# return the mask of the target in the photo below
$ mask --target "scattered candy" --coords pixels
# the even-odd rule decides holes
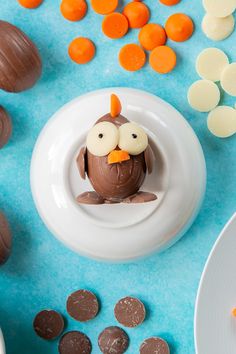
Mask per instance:
[[[116,318],[119,323],[126,327],[131,327],[129,328],[135,327],[141,324],[144,320],[146,316],[146,312],[144,304],[139,300],[135,298],[131,297],[126,297],[118,301],[115,307],[114,312]]]
[[[167,38],[166,33],[164,29],[161,25],[152,23],[149,23],[144,26],[140,31],[139,36],[139,41],[142,46],[145,50],[152,50],[157,47],[160,46],[165,45]]]
[[[5,109],[1,106],[0,107],[0,149],[7,144],[11,136],[12,130],[12,124],[10,116],[8,114]]]
[[[216,82],[216,81],[220,81],[221,77],[221,75],[223,71],[229,63],[229,60],[227,56],[222,50],[215,48],[206,48],[201,52],[197,58],[196,63],[196,70],[200,77],[209,80]]]
[[[104,15],[106,15],[115,11],[118,6],[118,0],[91,0],[91,5],[94,11],[99,14]]]
[[[119,55],[119,60],[120,64],[125,70],[132,71],[136,71],[142,68],[144,65],[146,61],[146,55],[144,51],[139,45],[135,44],[127,44],[121,48]]]
[[[20,92],[29,89],[34,85],[41,75],[42,69],[42,62],[38,50],[31,40],[21,30],[7,22],[0,20],[0,54],[1,52],[0,61],[0,88],[9,92]]]
[[[30,9],[34,9],[40,6],[43,2],[43,0],[18,0],[19,4],[24,7]]]
[[[127,18],[129,23],[129,27],[132,28],[140,28],[144,26],[149,20],[150,16],[150,12],[148,7],[144,4],[140,2],[129,2],[124,8],[123,13]]]
[[[92,319],[97,315],[99,308],[98,300],[97,299],[95,295],[91,292],[87,290],[78,290],[70,295],[68,298],[67,303],[67,311],[70,316],[76,320],[82,322],[86,322]]]
[[[181,0],[160,0],[161,3],[167,6],[173,6],[179,3]]]
[[[117,39],[122,37],[127,33],[129,26],[127,18],[122,14],[120,13],[111,13],[104,18],[102,25],[102,29],[104,34],[108,37],[112,39]]]
[[[99,335],[98,342],[99,347],[103,354],[108,354],[113,353],[118,354],[122,354],[128,349],[129,343],[129,339],[125,331],[118,327],[114,326],[112,327],[108,327]]]
[[[236,133],[236,111],[234,108],[226,106],[218,106],[218,107],[211,111],[208,116],[208,128],[212,134],[218,137],[222,138],[226,138],[231,136]]]
[[[215,108],[218,104],[220,100],[220,93],[219,89],[217,85],[211,81],[207,80],[201,80],[197,81],[191,85],[188,91],[188,101],[191,107],[200,112],[208,112]]]
[[[171,40],[178,42],[182,42],[188,40],[192,35],[194,31],[194,25],[192,19],[188,16],[184,14],[180,13],[178,13],[170,16],[167,21],[165,27],[167,35]]]
[[[173,70],[176,65],[176,61],[177,59],[174,50],[167,46],[160,46],[151,51],[149,59],[150,67],[151,65],[152,69],[159,73],[164,74],[168,73]]]
[[[203,5],[207,13],[208,13],[213,16],[221,18],[223,18],[231,14],[235,11],[236,7],[236,0],[223,0],[225,1],[219,0],[203,0]]]
[[[232,96],[236,96],[236,63],[232,63],[225,67],[221,75],[221,85],[225,92]]]
[[[82,19],[83,19],[87,12],[87,4],[85,0],[62,0],[60,8],[63,17],[70,21],[79,21]]]
[[[3,265],[8,259],[10,255],[12,244],[12,237],[9,225],[7,220],[5,216],[1,211],[0,214],[0,265]]]
[[[63,332],[64,328],[64,320],[62,316],[57,312],[53,310],[44,310],[40,312],[35,316],[34,323],[33,322],[34,329],[37,335],[46,340],[52,340],[56,338]]]
[[[96,49],[94,43],[89,39],[84,37],[81,37],[74,39],[71,43],[68,50],[69,55],[72,60],[78,64],[85,64],[92,60],[94,58]]]
[[[145,340],[140,347],[140,354],[170,354],[170,350],[168,345],[167,342],[160,338],[156,337],[152,337]]]
[[[210,39],[216,41],[220,41],[225,39],[230,36],[234,29],[235,23],[235,21],[233,15],[230,15],[226,17],[222,18],[218,18],[207,13],[204,17],[202,23],[202,29],[205,35]]]
[[[92,347],[90,339],[84,334],[78,331],[72,331],[65,334],[64,334],[60,340],[58,349],[60,354],[77,354],[75,353],[82,354],[90,354],[92,351]]]

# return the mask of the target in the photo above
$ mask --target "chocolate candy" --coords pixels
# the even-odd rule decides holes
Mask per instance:
[[[0,265],[4,264],[7,260],[9,257],[11,249],[12,243],[12,238],[11,233],[8,222],[6,218],[2,212],[0,212]]]
[[[11,135],[12,131],[12,124],[10,116],[8,114],[5,109],[1,106],[0,107],[0,148],[1,148],[5,145],[6,145]]]
[[[102,333],[99,335],[98,342],[99,347],[103,354],[123,354],[127,349],[129,345],[129,339],[127,334],[120,328],[115,326],[105,328]]]
[[[57,312],[53,310],[44,310],[40,312],[35,316],[34,323],[33,322],[34,329],[37,334],[37,335],[46,340],[52,340],[56,338],[63,332],[64,328],[64,320],[62,316]]]
[[[38,50],[31,40],[19,29],[10,23],[0,20],[0,88],[9,92],[20,92],[29,89],[34,85],[41,75],[42,69],[42,64]]]
[[[146,311],[143,303],[139,300],[135,298],[131,297],[125,297],[120,300],[116,305],[114,311],[115,316],[118,322],[125,326],[130,328],[135,327],[141,324],[144,320],[146,315]]]
[[[72,331],[65,334],[64,334],[60,340],[59,345],[59,353],[62,354],[90,354],[92,350],[92,346],[89,338],[84,334],[80,332],[76,331]]]
[[[99,308],[99,306],[98,301],[96,297],[92,292],[85,290],[78,290],[70,295],[67,301],[67,310],[70,316],[76,320],[81,322],[85,322],[92,319],[97,315]]]
[[[168,345],[167,342],[160,338],[156,337],[152,337],[145,340],[140,347],[140,354],[170,354],[170,350]]]

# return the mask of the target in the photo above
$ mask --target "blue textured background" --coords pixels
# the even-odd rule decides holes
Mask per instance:
[[[130,293],[141,298],[148,307],[148,318],[142,326],[136,329],[127,331],[130,336],[131,344],[127,353],[136,354],[140,344],[144,338],[154,335],[161,335],[171,343],[171,354],[194,354],[193,325],[194,303],[201,273],[208,254],[218,234],[225,223],[235,210],[236,188],[235,180],[236,174],[236,136],[226,140],[215,139],[206,129],[206,115],[195,112],[189,107],[186,98],[187,87],[198,77],[194,69],[195,59],[200,50],[213,44],[202,35],[200,25],[203,12],[200,1],[183,0],[178,6],[171,8],[163,6],[156,0],[146,0],[152,11],[151,21],[163,24],[170,14],[177,11],[185,12],[193,17],[197,28],[191,40],[182,44],[168,43],[178,52],[178,65],[174,73],[161,77],[147,66],[138,73],[129,73],[122,70],[117,63],[117,55],[120,47],[125,43],[137,41],[137,31],[131,31],[123,40],[112,41],[104,37],[101,31],[102,16],[98,16],[90,10],[83,22],[71,23],[63,19],[59,11],[59,0],[45,0],[43,5],[37,10],[27,10],[20,7],[16,0],[9,0],[0,2],[0,18],[16,24],[29,35],[39,47],[44,63],[43,76],[37,85],[30,91],[16,95],[0,92],[0,104],[5,106],[13,118],[14,130],[12,138],[8,146],[0,151],[0,207],[8,216],[14,233],[14,247],[12,256],[7,264],[0,268],[0,325],[4,332],[8,354],[46,354],[57,353],[57,342],[48,343],[36,337],[32,329],[32,321],[35,314],[42,308],[54,308],[66,315],[65,306],[67,295],[74,290],[84,287],[95,291],[100,297],[102,304],[101,311],[96,319],[86,324],[79,324],[68,317],[68,329],[76,329],[84,331],[92,338],[94,353],[100,353],[97,344],[97,336],[105,326],[116,324],[113,315],[113,306],[119,298]],[[168,251],[139,262],[126,265],[116,265],[104,264],[82,258],[68,250],[50,235],[42,223],[35,209],[30,192],[29,177],[30,157],[38,134],[51,115],[65,103],[77,96],[92,90],[111,86],[127,86],[147,90],[166,100],[182,112],[194,129],[200,139],[206,157],[208,172],[208,184],[205,202],[196,222],[183,239]],[[91,63],[85,66],[78,66],[70,61],[67,54],[67,46],[74,37],[83,35],[90,37],[97,45],[97,56]],[[236,53],[232,51],[236,41],[236,32],[230,38],[218,45],[228,53],[232,60],[236,60]],[[234,105],[234,99],[225,95],[222,102]]]

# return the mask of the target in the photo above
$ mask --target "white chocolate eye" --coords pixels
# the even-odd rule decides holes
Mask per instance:
[[[109,122],[101,122],[97,124],[88,132],[87,139],[86,143],[88,151],[92,154],[96,156],[104,156],[116,148],[119,138],[119,134],[118,130],[115,125]]]
[[[126,150],[129,154],[133,155],[137,155],[141,153],[147,148],[148,144],[148,139],[147,135],[143,129],[138,125],[134,123],[126,123],[119,127],[120,137],[118,145],[121,150]]]

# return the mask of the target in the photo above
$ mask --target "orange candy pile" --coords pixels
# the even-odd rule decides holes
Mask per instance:
[[[173,14],[167,20],[164,29],[160,24],[154,23],[148,23],[150,16],[150,11],[147,5],[140,0],[134,0],[125,5],[122,13],[116,11],[119,4],[119,0],[91,0],[92,9],[98,14],[105,16],[102,22],[102,30],[105,36],[111,39],[119,39],[126,35],[129,29],[140,29],[138,38],[140,45],[133,43],[127,44],[121,48],[119,55],[119,63],[126,71],[135,71],[139,70],[145,65],[146,59],[146,55],[145,51],[150,51],[149,63],[153,70],[161,74],[165,74],[173,70],[176,64],[177,59],[174,50],[165,44],[168,38],[176,42],[182,42],[188,40],[192,35],[194,31],[194,25],[192,19],[187,15],[180,13]],[[80,37],[73,40],[69,46],[68,51],[70,58],[75,62],[79,64],[85,64],[92,60],[95,55],[96,49],[94,43],[88,38]],[[60,8],[62,16],[70,21],[79,21],[85,17],[88,8],[86,0],[62,0]],[[17,0],[21,5],[28,8],[37,8],[44,0]],[[182,0],[160,0],[161,3],[167,6],[172,6],[177,4]]]

